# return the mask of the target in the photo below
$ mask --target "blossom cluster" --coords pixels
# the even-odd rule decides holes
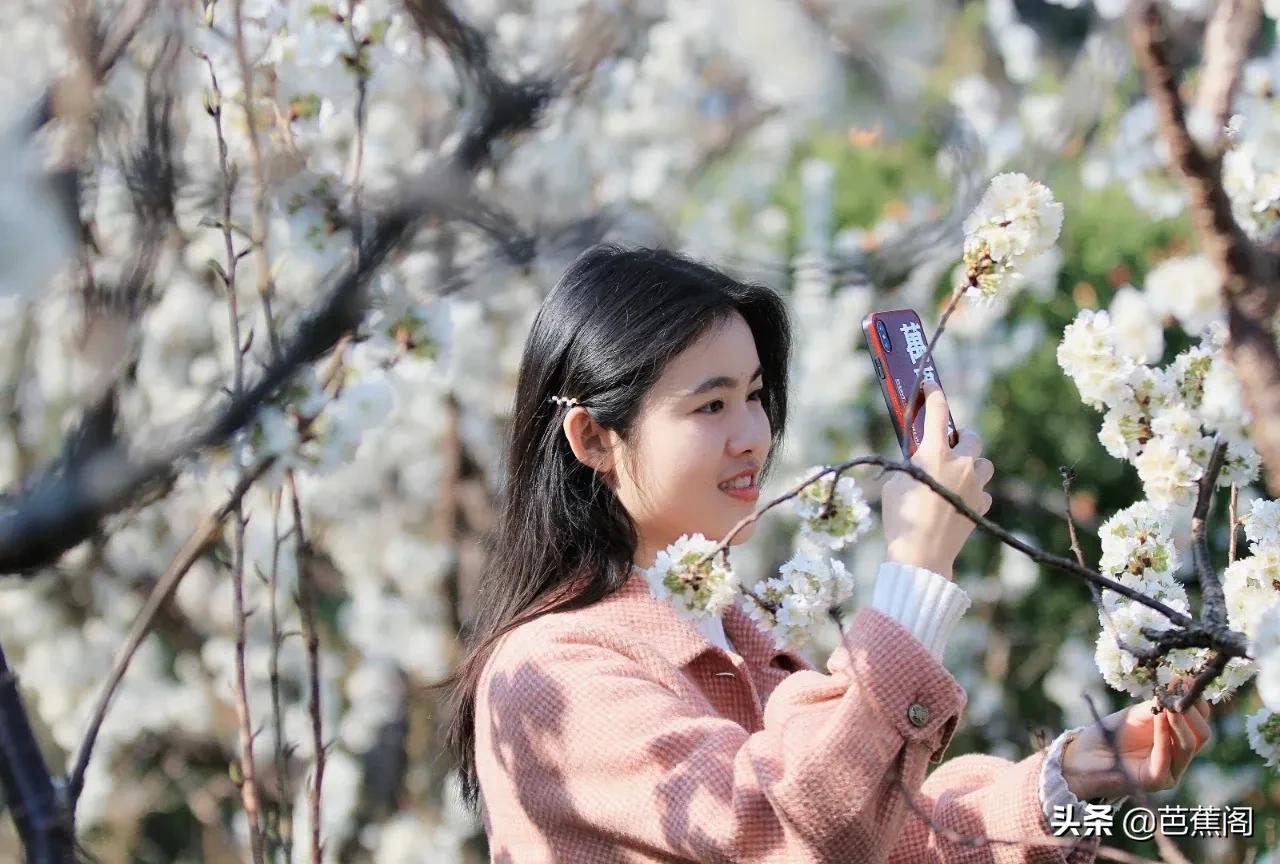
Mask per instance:
[[[1203,690],[1211,703],[1223,702],[1257,674],[1258,689],[1265,707],[1248,718],[1250,746],[1272,766],[1280,759],[1280,718],[1280,692],[1280,501],[1257,499],[1242,520],[1251,553],[1229,564],[1221,576],[1229,626],[1251,640],[1253,660],[1233,656],[1220,675]],[[1166,615],[1106,588],[1099,620],[1102,628],[1096,644],[1094,658],[1108,685],[1139,698],[1150,698],[1156,686],[1195,675],[1209,659],[1210,648],[1182,648],[1170,650],[1152,661],[1142,661],[1134,652],[1148,652],[1155,644],[1143,627],[1156,632],[1173,627]],[[1143,500],[1109,517],[1099,530],[1102,547],[1101,570],[1122,584],[1185,615],[1190,614],[1186,590],[1174,577],[1179,560],[1173,543],[1171,513]]]
[[[1263,104],[1246,113],[1235,113],[1228,122],[1227,131],[1229,146],[1223,157],[1223,185],[1230,199],[1236,220],[1249,235],[1259,242],[1270,242],[1280,235],[1280,159],[1277,155],[1280,144],[1280,116],[1271,105]],[[1246,95],[1246,101],[1257,102]]]
[[[1250,746],[1272,767],[1280,766],[1280,501],[1258,499],[1243,520],[1252,555],[1230,566],[1224,578],[1224,591],[1228,592],[1229,624],[1249,637],[1251,651],[1257,671],[1257,689],[1264,706],[1245,719]]]
[[[753,590],[746,590],[714,541],[699,533],[683,535],[657,554],[654,564],[644,571],[653,596],[670,603],[679,615],[693,621],[722,614],[731,603],[738,602],[747,614],[772,635],[776,645],[797,647],[809,641],[814,627],[824,620],[827,611],[852,597],[855,583],[843,562],[830,558],[824,551],[841,549],[860,538],[871,526],[870,509],[854,479],[845,476],[835,483],[835,494],[829,507],[834,473],[828,465],[811,467],[799,480],[801,484],[823,471],[821,478],[805,484],[792,500],[794,513],[800,518],[799,535],[814,551],[800,550],[778,569],[778,574],[761,581]]]
[[[964,255],[968,292],[974,297],[989,301],[1010,292],[1023,280],[1025,270],[1034,259],[1048,251],[1056,241],[1063,223],[1063,209],[1047,187],[1019,173],[1002,173],[993,178],[979,203],[962,225],[965,236]]]
[[[1178,561],[1172,537],[1168,514],[1147,501],[1140,501],[1111,516],[1098,530],[1102,546],[1100,569],[1125,586],[1161,602],[1178,612],[1188,613],[1188,601],[1185,589],[1174,577]],[[1184,649],[1169,652],[1155,665],[1143,664],[1131,650],[1148,651],[1154,644],[1141,628],[1164,630],[1171,626],[1169,619],[1159,612],[1120,594],[1104,589],[1102,610],[1098,613],[1102,627],[1095,648],[1095,660],[1108,685],[1143,699],[1150,696],[1156,683],[1167,684],[1177,674],[1184,674],[1193,668],[1198,659],[1194,652]]]
[[[678,540],[658,552],[654,564],[646,570],[652,594],[658,599],[670,602],[681,616],[694,621],[710,616],[717,616],[736,599],[739,586],[738,577],[724,559],[723,551],[717,551],[718,543],[699,533],[682,535]]]
[[[1120,337],[1107,311],[1085,309],[1065,329],[1056,354],[1060,366],[1075,383],[1084,403],[1106,411],[1098,438],[1111,455],[1135,466],[1147,499],[1160,508],[1190,504],[1217,440],[1226,443],[1225,461],[1217,482],[1220,486],[1249,483],[1259,475],[1260,459],[1247,434],[1248,413],[1243,410],[1239,382],[1224,353],[1225,328],[1213,323],[1201,343],[1178,354],[1167,366],[1159,367],[1140,362],[1119,348]]]
[[[838,550],[855,541],[871,528],[871,511],[855,480],[847,476],[841,476],[837,482],[832,467],[823,465],[811,468],[809,473],[796,479],[800,484],[819,471],[826,472],[817,481],[807,484],[792,500],[792,510],[800,519],[800,533],[804,539],[818,546]],[[832,495],[833,482],[836,489]]]
[[[755,589],[755,596],[745,596],[739,601],[743,609],[769,633],[778,647],[798,647],[808,643],[814,627],[825,619],[829,609],[838,606],[853,596],[855,584],[852,576],[841,561],[824,556],[799,552],[779,568],[779,574],[766,580]]]

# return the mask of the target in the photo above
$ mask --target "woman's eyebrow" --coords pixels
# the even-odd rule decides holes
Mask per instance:
[[[684,398],[699,395],[708,391],[723,387],[733,388],[738,386],[737,379],[727,376],[716,376],[706,380],[696,387],[681,393],[679,398]],[[760,364],[749,380],[753,381],[762,375],[763,368]]]

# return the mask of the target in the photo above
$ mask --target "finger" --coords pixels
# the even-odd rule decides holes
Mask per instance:
[[[1154,715],[1152,727],[1153,737],[1153,745],[1149,761],[1150,781],[1159,781],[1169,775],[1171,770],[1171,747],[1170,734],[1164,712]]]
[[[1169,714],[1168,721],[1176,739],[1176,746],[1174,750],[1172,761],[1172,771],[1175,782],[1180,779],[1191,759],[1196,751],[1197,743],[1185,716],[1177,712],[1167,710],[1163,713]]]
[[[982,451],[982,440],[974,429],[964,429],[960,431],[956,445],[951,450],[958,456],[979,457]]]
[[[933,381],[925,381],[921,388],[925,395],[925,401],[922,409],[925,413],[923,446],[929,446],[938,450],[948,447],[947,430],[949,411],[946,398],[940,385]]]
[[[985,515],[990,509],[993,503],[993,499],[990,494],[983,492],[977,511],[979,515]]]
[[[975,474],[981,485],[985,486],[994,477],[994,464],[988,459],[983,456],[975,460]]]
[[[1207,720],[1210,716],[1211,712],[1211,707],[1206,698],[1201,698],[1195,703],[1195,707]]]
[[[1196,748],[1197,753],[1207,745],[1212,736],[1212,728],[1206,716],[1198,710],[1189,710],[1183,714],[1197,741]]]

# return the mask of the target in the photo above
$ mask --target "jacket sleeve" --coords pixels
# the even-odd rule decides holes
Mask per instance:
[[[929,862],[1061,862],[1067,860],[1057,849],[1029,846],[974,849],[942,846],[922,820],[910,821],[904,788],[938,820],[991,833],[1042,815],[1036,783],[1040,755],[1011,768],[974,756],[957,771],[938,771],[923,790],[927,764],[941,762],[966,701],[964,690],[925,646],[890,616],[868,606],[856,615],[823,672],[811,669],[791,673],[769,695],[761,730],[750,732],[683,697],[618,646],[579,633],[543,634],[537,645],[510,652],[518,660],[499,663],[482,687],[479,717],[492,724],[477,740],[487,752],[476,753],[481,782],[499,773],[501,789],[486,819],[520,815],[544,838],[572,838],[561,860],[574,860],[590,846],[703,862],[844,862],[848,864],[925,864]],[[1010,789],[1031,795],[1010,800]],[[1019,802],[1010,815],[1008,800]]]
[[[928,776],[909,809],[906,822],[889,858],[889,864],[915,864],[922,861],[972,864],[1091,864],[1095,859],[1100,837],[1054,836],[1045,814],[1040,791],[1042,769],[1048,753],[1045,748],[1017,762],[985,754],[967,754],[950,759]]]

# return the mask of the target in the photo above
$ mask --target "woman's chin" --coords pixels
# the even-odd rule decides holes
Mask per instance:
[[[755,528],[754,522],[742,527],[735,535],[730,542],[731,546],[739,545],[750,539],[754,532]],[[738,523],[736,519],[719,534],[720,539],[726,537],[733,531],[733,527]]]

